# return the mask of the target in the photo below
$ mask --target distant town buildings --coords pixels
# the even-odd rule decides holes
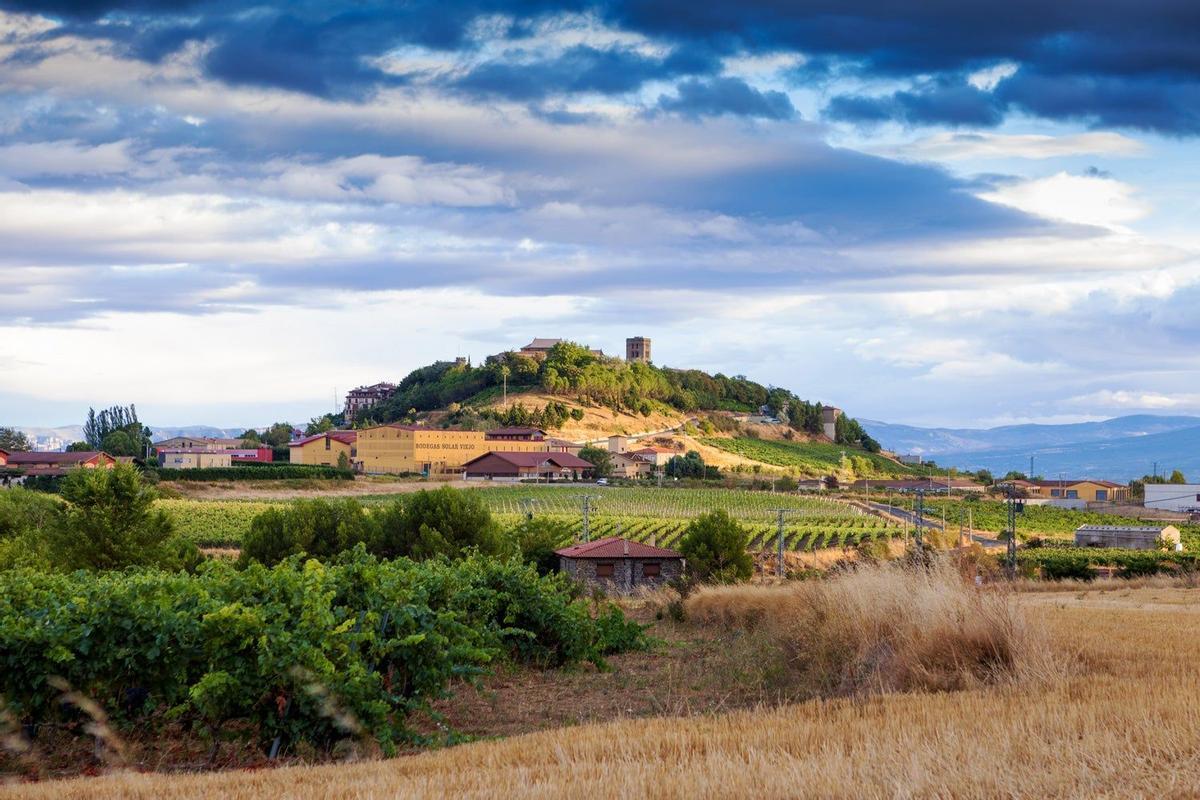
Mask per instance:
[[[231,451],[227,450],[194,448],[157,448],[159,466],[172,469],[227,468],[232,466],[232,458]]]
[[[564,341],[562,338],[534,338],[531,342],[518,350],[516,354],[538,360],[543,360],[554,346]],[[600,357],[604,355],[603,351],[583,345],[593,356]]]
[[[651,360],[651,342],[650,338],[641,336],[637,336],[626,339],[626,361],[630,363],[638,362],[641,363],[649,363]]]
[[[95,451],[63,452],[6,452],[0,449],[0,467],[8,467],[20,470],[21,476],[60,476],[75,468],[90,468],[112,469],[116,463],[115,459],[106,453]]]
[[[351,390],[346,395],[344,411],[344,416],[347,423],[352,422],[361,412],[374,406],[391,396],[396,388],[395,384],[383,382],[368,386],[361,386]]]

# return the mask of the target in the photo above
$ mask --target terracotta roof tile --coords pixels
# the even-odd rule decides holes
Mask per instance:
[[[555,554],[572,558],[621,558],[625,557],[636,558],[682,558],[682,554],[677,551],[665,548],[661,548],[617,537],[608,537],[590,542],[582,543],[557,550]]]

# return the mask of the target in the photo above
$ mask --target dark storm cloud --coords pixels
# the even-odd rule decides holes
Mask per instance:
[[[593,92],[610,95],[626,93],[637,89],[647,81],[668,79],[683,75],[714,72],[720,70],[720,61],[709,52],[695,49],[682,49],[660,58],[646,56],[627,48],[600,49],[586,45],[575,45],[554,58],[526,63],[516,63],[500,60],[484,63],[455,81],[454,87],[470,94],[503,97],[520,101],[539,100],[551,95]]]
[[[796,111],[787,95],[777,91],[758,91],[739,78],[720,77],[704,80],[687,80],[677,86],[677,95],[673,97],[664,95],[659,98],[658,105],[659,110],[676,112],[694,118],[725,115],[725,114],[781,120],[793,118]]]
[[[534,65],[498,61],[484,64],[458,82],[459,89],[531,100],[555,92],[592,91],[619,93],[653,79],[713,77],[717,54],[799,52],[812,60],[795,75],[802,80],[822,80],[833,70],[897,78],[934,75],[934,82],[878,101],[860,97],[835,98],[828,108],[837,119],[895,119],[909,123],[993,125],[1010,111],[1181,134],[1200,132],[1196,109],[1200,85],[1200,4],[1190,0],[1096,3],[1091,0],[1014,0],[1003,5],[945,0],[903,4],[873,0],[809,0],[782,5],[774,0],[600,0],[471,0],[453,3],[418,0],[398,6],[376,2],[304,2],[251,7],[221,1],[86,0],[82,2],[6,0],[0,7],[60,15],[73,32],[120,40],[136,56],[154,61],[191,40],[210,40],[216,45],[205,64],[211,75],[230,82],[279,87],[323,96],[356,97],[398,79],[368,65],[371,59],[405,43],[449,51],[475,47],[467,33],[479,18],[502,13],[514,21],[497,35],[504,39],[528,35],[537,20],[565,12],[592,11],[613,26],[650,37],[673,50],[672,58],[698,60],[671,65],[616,50],[581,51]],[[1020,63],[1020,72],[999,84],[993,98],[976,97],[963,87],[961,75],[1002,61]],[[712,85],[688,82],[688,90]]]

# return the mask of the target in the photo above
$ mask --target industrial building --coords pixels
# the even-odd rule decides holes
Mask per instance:
[[[389,424],[358,430],[356,464],[365,473],[418,473],[430,475],[459,473],[468,462],[490,451],[501,450],[508,452],[550,452],[551,448],[547,441],[538,439],[507,439],[491,441],[483,431],[448,430],[411,425]]]
[[[1182,513],[1195,513],[1200,512],[1200,484],[1159,484],[1147,483],[1144,487],[1144,507]]]
[[[347,463],[353,465],[356,457],[356,446],[358,435],[356,431],[330,431],[305,437],[289,443],[289,462],[295,464],[337,466],[341,455],[345,454]]]
[[[227,468],[232,466],[232,450],[189,448],[157,448],[158,463],[160,467],[171,469]]]
[[[1152,550],[1159,549],[1163,544],[1172,549],[1178,549],[1181,544],[1181,535],[1179,529],[1173,526],[1095,525],[1086,525],[1078,527],[1073,538],[1076,546]]]

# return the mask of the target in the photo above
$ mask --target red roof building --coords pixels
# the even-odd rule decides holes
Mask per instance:
[[[560,569],[581,582],[621,594],[629,594],[639,587],[655,588],[682,576],[685,564],[682,553],[617,537],[608,537],[594,541],[581,543],[555,551],[560,560]]]
[[[64,475],[72,468],[95,468],[112,469],[116,462],[114,458],[106,453],[98,451],[75,451],[73,452],[19,452],[9,453],[5,460],[7,466],[19,468],[24,475],[42,475],[55,476]]]
[[[530,452],[514,452],[492,451],[468,461],[462,468],[466,479],[501,480],[544,479],[549,480],[578,480],[595,467],[591,463],[569,453],[540,451]]]

